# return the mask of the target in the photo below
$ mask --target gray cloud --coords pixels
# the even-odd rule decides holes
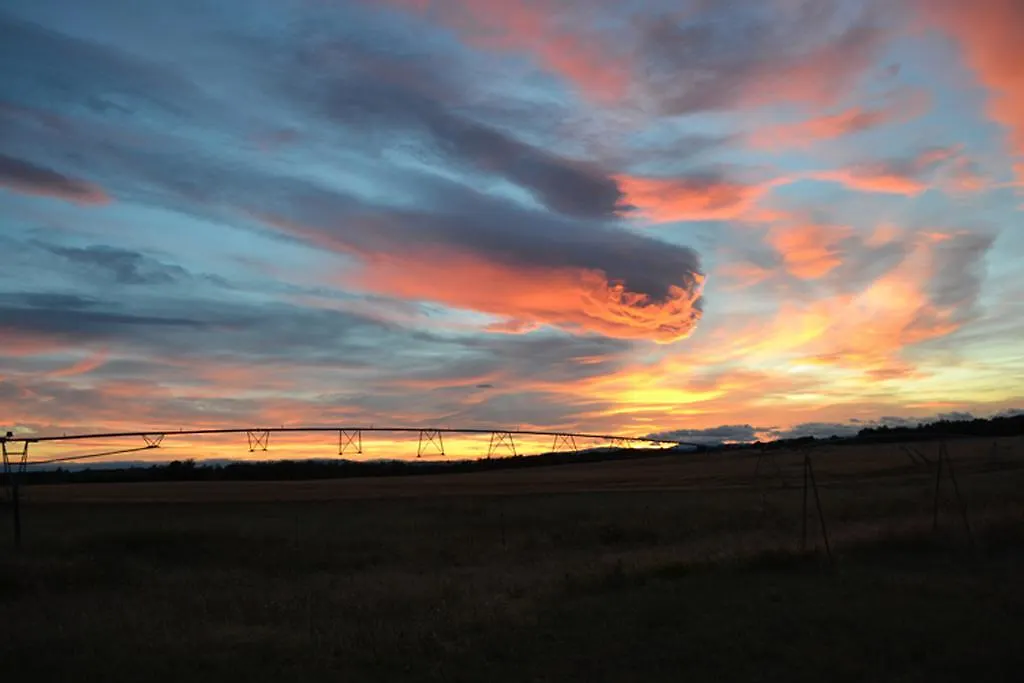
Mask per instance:
[[[139,314],[109,309],[105,310],[101,302],[66,294],[15,294],[0,294],[0,329],[35,335],[51,336],[69,341],[106,338],[116,335],[125,328],[168,328],[179,327],[194,328],[200,326],[201,322],[192,318],[171,316],[167,317]]]
[[[280,88],[279,95],[306,114],[343,129],[352,138],[377,129],[398,140],[426,139],[428,146],[475,170],[499,176],[532,192],[549,211],[527,209],[513,200],[480,194],[469,187],[412,169],[391,167],[377,181],[393,189],[385,199],[369,199],[318,186],[281,168],[281,174],[234,162],[153,130],[142,144],[127,144],[103,131],[73,125],[61,136],[62,151],[83,168],[88,168],[123,199],[162,206],[213,220],[252,226],[252,215],[271,218],[278,234],[345,253],[369,263],[380,255],[409,254],[428,248],[443,255],[470,254],[483,261],[518,268],[597,272],[612,286],[651,298],[644,303],[663,304],[674,287],[694,293],[699,285],[700,261],[694,250],[630,232],[612,215],[620,198],[616,183],[601,172],[520,140],[510,133],[472,118],[456,95],[450,102],[440,100],[434,93],[460,92],[444,86],[445,80],[425,67],[415,82],[387,77],[378,64],[311,62],[301,51],[285,54],[268,78],[255,81]],[[114,68],[116,84],[111,85],[102,69],[113,58],[102,51],[93,54],[71,39],[75,58],[90,63],[80,71],[86,85],[132,89],[151,66]],[[24,123],[16,145],[25,150],[53,147],[52,135]],[[677,314],[670,329],[656,332],[676,338],[693,326],[700,314],[700,304]],[[188,89],[174,79],[154,79],[151,89],[169,97]],[[249,59],[259,42],[234,46]],[[418,206],[417,211],[379,204],[389,201]],[[624,316],[617,324],[635,336]],[[350,48],[362,58],[367,50],[357,45]],[[545,320],[553,325],[571,326],[561,320]]]
[[[623,197],[615,181],[594,165],[566,158],[522,141],[506,130],[474,120],[454,111],[459,101],[452,102],[454,87],[423,69],[391,57],[387,58],[388,69],[379,68],[383,56],[359,53],[352,56],[361,67],[347,73],[338,73],[325,90],[329,94],[318,103],[332,123],[343,125],[347,129],[388,130],[390,135],[425,138],[428,148],[456,163],[500,176],[532,193],[537,200],[553,211],[581,217],[606,217],[614,214]],[[390,75],[411,68],[416,69],[417,82],[410,82],[407,77],[395,78]],[[312,104],[323,96],[305,92]]]
[[[5,75],[1,92],[8,98],[32,107],[84,109],[103,115],[133,116],[144,109],[149,116],[156,112],[179,120],[198,114],[201,105],[203,115],[215,115],[216,109],[197,87],[171,68],[110,46],[85,40],[0,12],[0,65]]]
[[[73,247],[63,247],[53,244],[39,243],[40,247],[72,264],[83,266],[107,273],[116,283],[126,285],[152,285],[169,284],[188,277],[188,272],[180,266],[162,263],[158,260],[135,251],[103,245],[95,245],[83,248]]]
[[[981,232],[961,232],[936,245],[934,249],[935,257],[934,270],[936,274],[930,284],[930,294],[933,302],[940,307],[957,309],[966,314],[972,312],[981,292],[982,284],[985,274],[985,258],[995,243],[995,235]]]
[[[776,427],[757,427],[749,425],[726,425],[702,429],[683,429],[660,432],[648,435],[652,438],[659,438],[709,444],[733,442],[748,443],[759,440],[790,439],[813,437],[819,439],[826,439],[836,436],[843,438],[854,437],[864,428],[888,427],[892,428],[911,427],[938,421],[970,421],[977,418],[971,412],[955,411],[924,417],[885,416],[872,420],[852,419],[846,422],[816,422],[800,423],[786,429],[780,429]],[[995,416],[1013,416],[1022,412],[1009,410]]]
[[[600,271],[612,282],[622,282],[628,290],[663,299],[673,285],[690,289],[696,287],[695,276],[701,269],[699,256],[692,249],[622,229],[613,223],[578,221],[520,207],[509,201],[475,193],[460,186],[429,180],[427,193],[449,209],[443,213],[396,210],[378,215],[360,215],[350,198],[318,191],[304,193],[302,201],[292,201],[290,215],[273,217],[273,223],[290,232],[345,252],[358,253],[416,252],[443,247],[459,253],[475,253],[488,260],[519,267],[576,268]]]
[[[22,193],[49,196],[79,203],[103,203],[109,200],[104,192],[97,186],[82,180],[72,178],[56,171],[23,160],[0,154],[0,187],[6,187]]]
[[[804,3],[785,11],[735,0],[701,6],[698,11],[685,14],[683,19],[668,15],[639,21],[639,44],[650,91],[664,112],[675,114],[728,109],[747,102],[758,103],[838,99],[870,66],[872,57],[881,44],[882,35],[874,11],[865,11],[852,20],[843,16],[836,7],[827,7],[819,3]]]
[[[653,433],[646,436],[651,438],[683,441],[704,444],[741,443],[757,441],[758,434],[768,431],[768,429],[746,425],[726,425],[703,429],[682,429]]]

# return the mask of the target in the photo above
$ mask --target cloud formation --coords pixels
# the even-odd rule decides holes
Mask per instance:
[[[51,197],[82,204],[105,204],[111,200],[98,186],[82,180],[72,178],[48,168],[36,165],[26,161],[0,154],[0,187],[5,187],[15,191],[27,194]]]
[[[757,129],[750,136],[750,143],[756,147],[770,149],[809,148],[818,143],[837,139],[879,128],[888,124],[905,122],[923,115],[929,106],[928,96],[918,90],[896,98],[891,102],[875,107],[852,106],[833,113],[823,114],[791,123],[778,124]]]
[[[494,314],[522,325],[533,322],[622,338],[643,338],[666,342],[687,338],[701,317],[704,279],[697,254],[691,249],[666,243],[612,226],[551,217],[479,197],[467,199],[465,209],[444,216],[396,212],[338,220],[334,211],[308,213],[299,224],[277,217],[267,218],[270,224],[319,246],[359,257],[362,270],[341,278],[343,282],[392,296],[433,301],[451,306]]]
[[[1017,158],[1016,171],[1018,180],[1024,180],[1024,163],[1020,162],[1024,154],[1024,89],[1020,64],[1020,28],[1024,20],[1024,6],[1013,0],[983,0],[972,3],[964,3],[953,0],[915,0],[924,18],[949,34],[959,43],[967,62],[990,93],[987,110],[992,119],[1008,129],[1010,142]]]

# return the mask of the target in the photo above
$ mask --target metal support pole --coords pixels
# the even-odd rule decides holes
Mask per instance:
[[[9,451],[7,438],[1,438],[0,443],[0,449],[2,449],[3,469],[8,481],[12,510],[13,537],[15,548],[21,548],[22,533],[20,499],[20,488],[19,475],[24,472],[27,465],[29,442],[24,440],[19,461],[13,468],[10,460],[11,452]]]
[[[3,471],[5,478],[5,482],[9,489],[11,483],[10,478],[9,456],[7,446],[7,439],[4,437],[0,437],[0,451],[2,451],[2,461]]]
[[[338,453],[339,457],[343,457],[346,453],[354,450],[355,453],[361,455],[363,451],[362,446],[362,430],[339,430],[339,444]]]
[[[577,445],[575,440],[575,436],[571,434],[555,434],[554,437],[552,447],[552,452],[555,452],[559,451],[560,447],[566,447],[574,453],[578,451]]]
[[[246,432],[249,448],[249,452],[253,452],[257,450],[267,451],[269,443],[270,432],[266,430],[260,431],[253,431],[251,430]]]
[[[512,432],[492,432],[490,438],[487,456],[489,460],[495,451],[503,446],[509,450],[514,458],[518,456]]]
[[[427,447],[432,446],[436,447],[443,457],[445,454],[442,433],[438,430],[434,429],[420,430],[417,453],[417,458],[421,458]]]

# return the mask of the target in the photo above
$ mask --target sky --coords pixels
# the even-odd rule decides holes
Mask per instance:
[[[1024,200],[1024,4],[1013,0],[621,0],[180,0],[168,3],[125,3],[118,0],[10,0],[0,10],[0,424],[22,435],[149,429],[315,425],[512,428],[733,439],[833,433],[944,416],[993,415],[1024,406],[1024,233],[1019,226]],[[318,436],[274,442],[279,455],[331,450]],[[237,441],[201,445],[210,456],[246,452]],[[201,447],[179,439],[179,453]]]

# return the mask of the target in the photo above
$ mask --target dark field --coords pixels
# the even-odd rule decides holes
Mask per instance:
[[[808,499],[808,553],[800,554],[803,455],[791,452],[763,458],[755,480],[756,453],[681,456],[457,475],[280,483],[188,483],[40,486],[24,489],[24,549],[15,554],[7,534],[10,513],[4,509],[0,560],[0,670],[8,680],[130,681],[219,680],[627,681],[694,680],[863,681],[1018,680],[1024,663],[1024,439],[951,442],[952,468],[967,507],[968,533],[947,474],[943,472],[938,533],[932,533],[935,467],[915,463],[895,445],[829,447],[811,450],[835,563],[825,557],[813,494]],[[937,444],[917,445],[934,461]]]

